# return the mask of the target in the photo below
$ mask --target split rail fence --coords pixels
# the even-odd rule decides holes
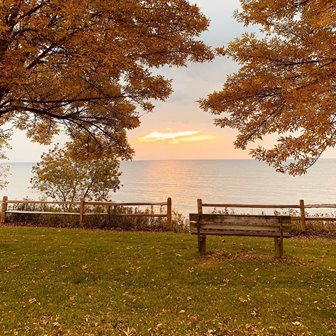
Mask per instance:
[[[336,217],[328,217],[324,216],[318,217],[310,217],[306,215],[306,209],[336,209],[336,204],[305,204],[304,200],[300,200],[298,204],[284,204],[286,205],[278,204],[234,204],[204,203],[203,204],[202,199],[198,199],[197,204],[198,214],[203,214],[203,207],[214,208],[239,208],[262,209],[298,209],[300,216],[291,216],[291,220],[300,222],[301,231],[304,232],[306,231],[306,221],[336,221]]]
[[[82,199],[78,202],[35,201],[31,200],[9,200],[7,196],[3,196],[0,219],[0,224],[5,224],[7,214],[29,214],[52,215],[72,215],[79,216],[79,223],[80,227],[84,227],[85,221],[85,216],[100,215],[109,215],[135,217],[147,217],[166,218],[167,228],[172,228],[172,199],[169,197],[166,202],[107,202],[87,201]],[[233,204],[203,203],[201,199],[198,199],[197,203],[199,215],[203,213],[203,207],[214,208],[239,208],[262,209],[297,209],[300,216],[291,216],[291,220],[300,222],[302,232],[306,232],[306,221],[336,221],[336,217],[329,217],[325,216],[317,217],[310,217],[306,215],[306,209],[336,209],[336,204],[305,204],[304,200],[300,200],[298,204]],[[48,205],[57,205],[67,207],[76,206],[79,210],[78,212],[68,211],[42,211],[9,209],[7,205],[21,205],[27,204]],[[151,212],[143,212],[123,213],[117,212],[118,207],[138,207],[141,206],[151,206]],[[108,212],[98,213],[93,211],[89,212],[85,211],[87,206],[106,207],[113,208],[112,212]],[[152,210],[154,206],[166,207],[166,213],[156,213]]]
[[[79,226],[84,228],[85,220],[85,216],[100,215],[105,215],[135,217],[146,217],[167,218],[167,228],[172,229],[172,199],[169,197],[166,202],[109,202],[87,201],[84,198],[77,202],[41,201],[27,200],[8,200],[8,196],[3,196],[1,211],[0,222],[2,225],[6,223],[6,214],[25,214],[48,215],[72,215],[79,216]],[[78,208],[79,212],[67,211],[42,211],[9,209],[7,205],[27,205],[25,204],[41,205],[62,206],[64,208],[73,206]],[[151,212],[141,212],[123,213],[117,212],[118,207],[138,207],[141,206],[151,206]],[[105,207],[112,208],[112,212],[85,212],[87,206]],[[166,207],[166,213],[154,213],[154,206]]]

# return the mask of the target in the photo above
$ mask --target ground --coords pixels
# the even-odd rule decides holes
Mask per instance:
[[[74,336],[102,335],[106,336],[121,335],[262,335],[336,335],[336,241],[332,239],[296,238],[284,240],[285,256],[281,261],[273,256],[273,240],[268,238],[209,237],[208,242],[208,255],[202,258],[197,254],[196,237],[188,234],[96,231],[88,230],[11,227],[0,227],[0,335],[70,335]]]

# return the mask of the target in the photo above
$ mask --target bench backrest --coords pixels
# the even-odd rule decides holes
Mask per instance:
[[[199,214],[193,213],[189,215],[190,223],[190,231],[195,234],[198,233],[221,234],[221,231],[230,231],[234,232],[238,231],[265,232],[279,232],[280,226],[284,231],[288,230],[291,218],[290,216],[280,216],[258,215],[236,215],[214,214]]]

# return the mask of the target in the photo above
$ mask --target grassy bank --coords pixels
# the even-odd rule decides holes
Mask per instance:
[[[280,261],[273,258],[273,240],[265,238],[231,238],[214,237],[208,240],[208,257],[201,258],[197,255],[196,238],[186,234],[95,231],[83,231],[74,229],[26,228],[17,227],[7,228],[0,227],[0,335],[109,335],[325,335],[336,335],[336,240],[294,238],[285,241],[285,258]]]

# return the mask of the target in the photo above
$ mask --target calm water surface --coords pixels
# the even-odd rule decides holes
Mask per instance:
[[[310,203],[336,203],[336,160],[320,160],[305,176],[293,177],[277,173],[273,169],[262,163],[251,160],[184,160],[179,161],[142,161],[122,162],[121,167],[123,174],[121,179],[123,186],[119,191],[111,194],[111,198],[116,201],[165,201],[167,197],[172,197],[174,208],[186,214],[196,210],[196,198],[202,198],[204,202],[239,203],[273,203],[277,204],[292,203],[297,204],[300,198]],[[30,188],[29,183],[33,163],[10,163],[11,174],[8,187],[0,192],[0,196],[7,195],[11,198],[21,199],[25,197],[37,199],[42,195]]]

